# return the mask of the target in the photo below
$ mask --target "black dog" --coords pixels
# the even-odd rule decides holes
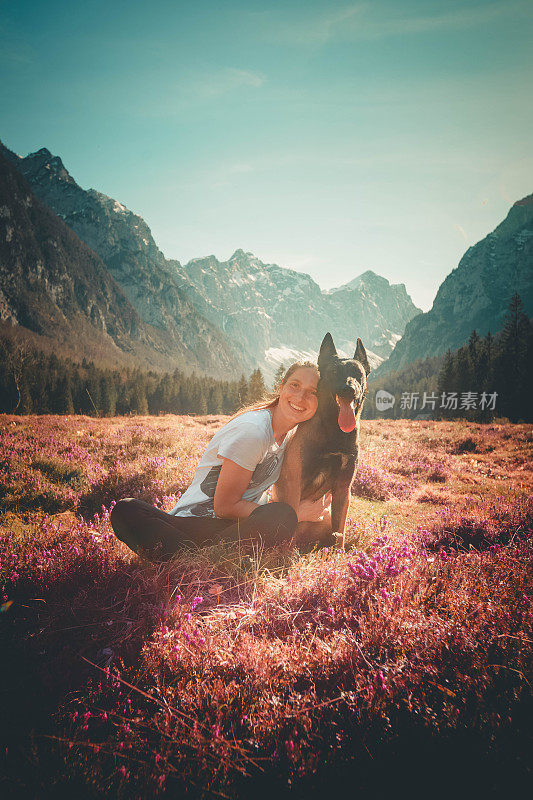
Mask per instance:
[[[318,360],[320,379],[318,385],[318,409],[312,419],[300,425],[286,453],[280,479],[276,487],[278,499],[288,502],[297,510],[300,500],[309,499],[318,499],[328,492],[332,492],[331,517],[331,528],[324,537],[323,525],[317,544],[344,544],[346,519],[349,505],[350,491],[357,465],[359,449],[359,422],[367,387],[367,379],[370,369],[366,351],[359,338],[353,359],[342,359],[338,356],[331,334],[327,333],[321,345]],[[306,529],[311,537],[313,528],[318,523],[309,523]]]

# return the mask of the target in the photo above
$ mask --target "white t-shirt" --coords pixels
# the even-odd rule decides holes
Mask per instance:
[[[281,445],[277,444],[274,438],[271,415],[268,408],[247,412],[228,422],[212,438],[199,463],[190,486],[183,494],[175,506],[169,513],[176,516],[215,517],[214,508],[214,496],[223,458],[228,458],[245,469],[253,472],[249,485],[242,496],[243,500],[259,503],[267,503],[266,490],[275,483],[279,476],[287,443],[295,432],[295,427],[286,435]]]

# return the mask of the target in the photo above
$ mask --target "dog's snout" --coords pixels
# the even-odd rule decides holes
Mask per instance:
[[[354,381],[347,379],[346,383],[341,387],[339,387],[339,391],[337,393],[338,396],[349,402],[351,402],[358,396],[360,392],[358,384]]]

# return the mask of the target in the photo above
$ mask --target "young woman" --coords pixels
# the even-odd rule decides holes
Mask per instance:
[[[317,367],[309,362],[293,364],[286,373],[273,399],[256,405],[237,414],[214,435],[202,457],[190,487],[186,490],[170,513],[165,513],[143,501],[130,498],[118,501],[111,513],[111,523],[116,536],[136,552],[152,559],[165,560],[170,558],[184,545],[199,545],[212,544],[222,540],[244,540],[272,545],[292,538],[298,522],[318,521],[324,509],[324,502],[302,502],[297,513],[289,504],[277,502],[266,502],[266,492],[279,478],[285,449],[298,424],[311,418],[317,409],[318,402],[316,393],[319,376]]]

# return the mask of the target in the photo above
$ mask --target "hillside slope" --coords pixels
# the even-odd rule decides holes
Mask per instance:
[[[396,370],[418,359],[443,354],[447,349],[455,350],[466,342],[474,328],[481,337],[490,332],[494,334],[500,330],[512,295],[519,293],[527,316],[533,316],[533,195],[529,195],[513,205],[504,221],[491,233],[467,251],[456,268],[449,274],[440,287],[430,311],[420,315],[409,322],[402,337],[389,358],[379,369],[380,375]]]
[[[153,367],[160,369],[202,367],[201,361],[181,343],[169,341],[161,331],[143,321],[112,277],[101,260],[72,230],[35,196],[27,182],[13,165],[0,154],[0,316],[3,334],[29,340],[34,344],[77,358],[89,357],[102,364]]]
[[[184,358],[183,367],[211,374],[237,376],[242,369],[240,357],[221,332],[198,313],[181,290],[173,267],[169,265],[157,247],[145,222],[120,203],[94,190],[87,191],[81,188],[67,171],[59,157],[53,156],[45,147],[23,159],[2,146],[2,152],[28,181],[37,197],[57,214],[70,229],[98,255],[142,321],[160,330],[158,337],[169,355],[175,354]]]

